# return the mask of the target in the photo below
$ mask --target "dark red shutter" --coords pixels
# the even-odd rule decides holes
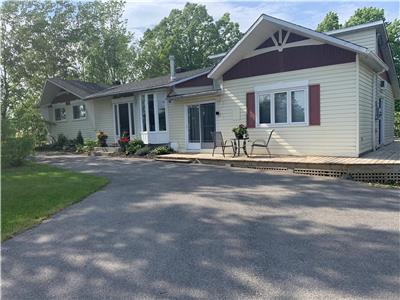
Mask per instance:
[[[253,92],[251,92],[246,94],[246,99],[247,117],[247,127],[250,128],[255,128],[255,93]]]
[[[317,85],[310,85],[309,88],[309,124],[312,125],[320,125],[320,86],[319,84]]]

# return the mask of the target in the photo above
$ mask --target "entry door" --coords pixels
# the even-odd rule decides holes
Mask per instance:
[[[206,103],[204,104],[189,105],[187,108],[188,124],[188,144],[187,146],[189,150],[195,150],[211,148],[213,147],[212,133],[215,132],[216,125],[215,124],[215,103]]]
[[[118,104],[119,120],[119,130],[121,137],[126,131],[128,138],[130,135],[130,127],[129,114],[129,110],[128,103]]]
[[[376,144],[377,146],[381,146],[383,143],[384,134],[383,127],[384,126],[383,119],[383,100],[384,99],[380,98],[376,101],[375,110],[375,130]]]

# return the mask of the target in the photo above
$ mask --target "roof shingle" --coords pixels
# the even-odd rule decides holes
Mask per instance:
[[[132,82],[126,84],[115,86],[110,87],[102,91],[89,95],[84,99],[90,99],[111,96],[121,95],[129,93],[154,89],[159,88],[168,87],[176,84],[181,81],[189,79],[196,76],[208,73],[212,69],[210,67],[188,71],[186,72],[176,73],[176,77],[174,81],[170,81],[170,75],[165,75],[153,78]]]

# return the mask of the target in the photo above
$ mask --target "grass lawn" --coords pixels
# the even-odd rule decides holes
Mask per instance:
[[[1,176],[2,189],[1,192],[2,199],[1,204],[1,240],[5,240],[20,231],[39,223],[46,218],[63,208],[71,204],[79,201],[107,184],[108,180],[105,178],[60,169],[52,166],[31,163],[17,168],[3,169]]]

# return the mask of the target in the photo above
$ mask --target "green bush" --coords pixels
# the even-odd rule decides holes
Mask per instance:
[[[57,138],[56,145],[60,148],[62,149],[63,147],[68,145],[69,144],[69,140],[68,139],[64,134],[59,134]]]
[[[1,155],[2,161],[2,166],[6,167],[13,166],[18,166],[23,164],[25,160],[29,155],[33,153],[34,145],[34,138],[27,136],[22,137],[10,137],[2,141],[2,151]]]
[[[1,162],[3,167],[18,166],[23,164],[25,160],[29,155],[33,153],[34,148],[35,144],[35,140],[32,136],[26,135],[18,136],[16,130],[8,120],[2,119],[1,145]]]
[[[166,146],[159,146],[155,148],[151,151],[151,154],[156,155],[162,155],[172,153],[173,151],[170,147]]]
[[[97,145],[97,141],[90,140],[86,140],[82,149],[85,152],[90,152],[94,151],[94,149]]]
[[[144,142],[140,139],[135,139],[131,141],[130,141],[126,149],[127,154],[135,154],[137,151],[145,146]]]
[[[148,146],[144,146],[146,147],[141,148],[135,152],[135,155],[141,156],[145,156],[149,154],[151,152],[151,148]]]
[[[84,145],[84,140],[81,132],[79,129],[76,139],[76,145]]]
[[[85,146],[81,144],[76,144],[76,150],[74,150],[78,153],[80,153],[84,152],[84,148]]]
[[[400,138],[400,112],[395,112],[394,115],[394,136]]]

